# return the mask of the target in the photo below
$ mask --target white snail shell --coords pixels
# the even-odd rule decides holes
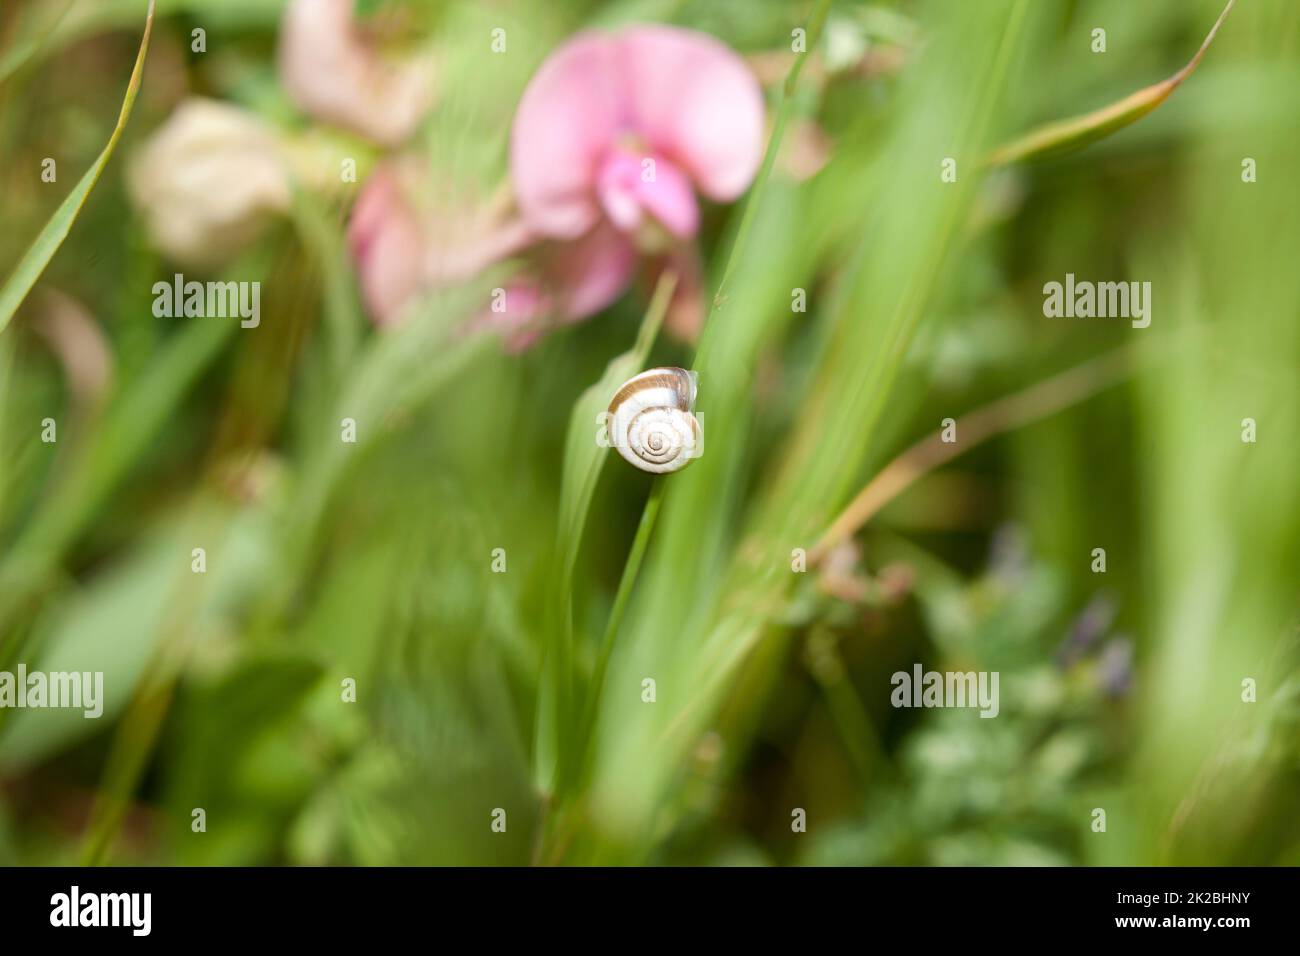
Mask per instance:
[[[696,382],[693,374],[681,368],[662,367],[648,370],[631,378],[618,389],[609,406],[609,434],[611,442],[626,460],[643,471],[660,474],[678,471],[702,453],[702,428],[692,412],[696,395]]]

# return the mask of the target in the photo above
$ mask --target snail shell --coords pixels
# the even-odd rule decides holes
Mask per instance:
[[[631,378],[618,389],[609,406],[609,433],[611,442],[626,460],[643,471],[662,474],[677,471],[702,453],[702,428],[692,412],[696,395],[696,382],[693,374],[681,368],[662,367],[648,370]]]

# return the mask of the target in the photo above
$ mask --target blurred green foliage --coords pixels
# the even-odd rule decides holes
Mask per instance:
[[[987,172],[987,152],[1037,124],[1106,105],[1181,68],[1221,9],[1219,2],[836,1],[787,101],[780,76],[768,83],[769,111],[821,126],[833,146],[827,167],[802,182],[776,163],[742,205],[706,210],[703,246],[711,290],[727,282],[696,349],[656,335],[659,318],[647,288],[518,356],[456,331],[456,320],[494,284],[491,274],[429,299],[414,322],[379,334],[365,322],[341,237],[349,196],[298,195],[293,213],[222,274],[265,285],[262,327],[151,316],[149,287],[174,269],[147,244],[114,160],[36,290],[0,339],[0,668],[104,670],[108,701],[99,722],[58,711],[0,711],[0,861],[235,864],[951,864],[1300,863],[1299,407],[1296,371],[1300,356],[1300,5],[1284,0],[1239,3],[1198,71],[1156,112],[1085,151]],[[579,28],[657,19],[712,32],[748,56],[783,51],[816,10],[805,2],[412,3],[372,0],[363,14],[392,16],[443,51],[443,94],[418,143],[443,185],[501,183],[509,121],[527,78],[552,48]],[[144,3],[109,0],[0,9],[1,272],[8,272],[109,137],[139,36]],[[188,91],[241,103],[290,130],[305,126],[279,88],[272,59],[281,3],[161,2],[143,88],[118,154],[130,154]],[[1134,358],[1125,383],[931,470],[872,519],[835,561],[792,574],[791,562],[894,455],[967,412],[1115,349]],[[612,382],[652,363],[697,369],[707,454],[660,485],[584,443]],[[83,302],[108,342],[113,383],[100,406],[81,405],[36,324],[52,289]],[[1153,284],[1153,324],[1044,318],[1041,288],[1066,274]],[[889,707],[890,674],[924,667],[1001,673],[1001,715]],[[508,27],[511,54],[484,68],[485,35]],[[188,51],[192,25],[209,29],[209,54]],[[46,155],[58,157],[61,186],[39,183]],[[38,442],[43,417],[59,420],[58,444]],[[338,442],[343,416],[358,421],[358,444]],[[205,547],[209,573],[190,574],[191,548]],[[942,158],[957,157],[957,182],[940,181]],[[1107,53],[1089,50],[1095,26],[1107,29]],[[1242,158],[1257,161],[1258,182],[1241,181]],[[492,549],[505,548],[508,572],[492,573]],[[1257,681],[1258,703],[1241,702],[1245,677]],[[1240,440],[1245,417],[1259,423],[1256,443]],[[807,811],[807,833],[791,832],[793,809]],[[1106,574],[1092,573],[1093,548],[1106,549]]]

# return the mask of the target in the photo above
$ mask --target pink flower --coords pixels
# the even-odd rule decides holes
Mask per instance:
[[[607,307],[621,295],[636,264],[636,251],[606,222],[600,222],[585,235],[571,242],[543,242],[530,250],[528,266],[505,287],[489,309],[475,319],[473,326],[492,329],[503,334],[511,351],[520,351],[534,343],[552,326],[579,321]]]
[[[451,208],[445,199],[437,203],[425,163],[414,155],[382,162],[366,180],[350,216],[347,235],[367,311],[377,326],[399,322],[404,307],[421,294],[470,280],[487,267],[520,254],[521,270],[507,283],[505,296],[496,298],[480,324],[504,333],[515,344],[535,341],[544,321],[574,322],[606,307],[620,296],[636,263],[636,251],[604,220],[573,242],[537,241],[521,220],[497,204]]]
[[[408,138],[432,102],[434,93],[434,64],[428,59],[413,58],[402,62],[387,62],[359,30],[353,16],[354,0],[290,0],[282,21],[279,56],[280,73],[287,92],[300,107],[322,121],[342,127],[381,144],[392,145]]]
[[[704,34],[668,26],[634,26],[613,34],[583,33],[564,44],[545,61],[525,91],[515,117],[511,143],[511,172],[521,216],[534,233],[560,242],[580,241],[576,255],[585,294],[571,296],[564,317],[572,321],[605,307],[622,293],[636,269],[637,252],[652,254],[679,272],[679,289],[671,311],[670,328],[681,337],[693,338],[701,324],[703,295],[697,253],[689,246],[699,229],[700,213],[696,193],[718,202],[734,201],[748,188],[761,162],[764,142],[764,109],[760,87],[740,57],[720,42]],[[598,242],[609,246],[593,257]]]
[[[427,177],[412,177],[387,164],[373,173],[355,207],[349,234],[368,308],[378,323],[389,323],[416,293],[469,278],[485,266],[518,255],[518,268],[472,325],[501,332],[511,349],[523,349],[553,325],[577,321],[605,308],[622,295],[643,260],[651,273],[667,267],[678,272],[678,288],[668,319],[669,328],[684,339],[696,335],[705,312],[702,272],[694,242],[701,221],[697,194],[718,202],[734,201],[749,186],[761,161],[765,136],[762,92],[737,54],[710,36],[674,27],[638,25],[613,34],[583,33],[557,49],[533,77],[517,110],[511,140],[510,167],[517,209],[417,211],[411,200],[427,191]],[[426,180],[417,190],[401,184],[413,178]]]
[[[535,258],[543,286],[548,288],[562,321],[575,321],[585,318],[605,308],[617,299],[626,288],[626,279],[636,267],[636,251],[621,239],[615,228],[608,223],[598,222],[592,229],[575,241],[563,243],[548,243],[539,250]]]
[[[405,306],[421,294],[469,280],[489,266],[509,258],[534,241],[525,225],[500,204],[476,203],[434,188],[435,179],[425,158],[413,154],[383,161],[366,180],[351,213],[347,234],[367,310],[376,325],[397,323]]]
[[[700,217],[694,192],[721,203],[734,200],[750,185],[762,158],[764,109],[760,87],[740,57],[719,41],[704,34],[668,26],[634,26],[613,34],[585,32],[565,43],[545,61],[525,91],[515,118],[511,144],[511,171],[521,213],[536,233],[560,239],[576,239],[605,217],[624,233],[637,234],[648,218],[679,239],[694,237]]]

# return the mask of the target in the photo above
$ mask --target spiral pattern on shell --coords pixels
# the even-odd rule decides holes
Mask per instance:
[[[691,372],[678,368],[655,368],[637,375],[620,387],[609,406],[611,441],[623,458],[641,470],[662,474],[680,470],[701,453],[702,433],[700,424],[692,412],[696,389],[695,380]]]

